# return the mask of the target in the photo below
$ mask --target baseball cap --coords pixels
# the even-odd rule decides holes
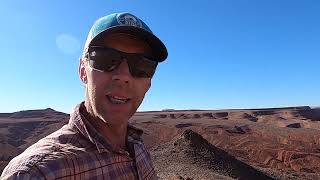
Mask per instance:
[[[87,51],[92,42],[93,42],[100,38],[109,34],[116,33],[126,33],[137,36],[141,38],[147,42],[150,46],[152,50],[152,57],[154,61],[161,62],[167,58],[168,54],[167,50],[164,44],[151,30],[141,19],[130,13],[126,12],[120,13],[115,13],[102,17],[95,21],[91,29],[90,30],[84,47],[83,56]]]

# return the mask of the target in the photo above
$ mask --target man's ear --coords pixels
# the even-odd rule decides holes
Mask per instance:
[[[85,65],[86,67],[84,60],[80,59],[79,67],[78,72],[79,70],[79,76],[81,80],[84,84],[87,84],[87,76],[85,68],[86,68]]]

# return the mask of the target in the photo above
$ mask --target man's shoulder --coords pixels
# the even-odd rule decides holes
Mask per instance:
[[[2,174],[1,178],[13,176],[25,177],[34,176],[38,177],[43,176],[38,168],[49,166],[57,166],[52,168],[58,168],[60,162],[64,161],[64,159],[73,155],[85,152],[83,145],[78,141],[81,141],[81,136],[75,131],[68,127],[66,124],[65,126],[40,140],[28,148],[22,153],[11,160],[4,170]]]

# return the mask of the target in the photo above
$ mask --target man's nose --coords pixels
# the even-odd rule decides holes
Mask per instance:
[[[129,83],[131,78],[132,78],[129,68],[127,61],[128,60],[123,60],[119,66],[115,69],[114,69],[112,73],[113,77],[112,75],[112,80],[120,81],[125,83]]]

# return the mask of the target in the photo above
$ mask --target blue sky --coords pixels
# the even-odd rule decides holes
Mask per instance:
[[[320,69],[320,1],[302,0],[214,0],[178,1],[167,0],[155,1],[141,0],[67,1],[31,0],[27,1],[3,0],[0,7],[0,38],[1,65],[0,78],[0,112],[11,112],[29,109],[38,109],[50,107],[67,113],[84,98],[84,89],[78,77],[78,61],[88,32],[93,22],[101,16],[116,12],[131,12],[145,21],[157,36],[161,38],[168,48],[169,55],[167,60],[160,65],[152,82],[152,86],[139,110],[186,109],[208,109],[253,108],[309,105],[320,106]]]

